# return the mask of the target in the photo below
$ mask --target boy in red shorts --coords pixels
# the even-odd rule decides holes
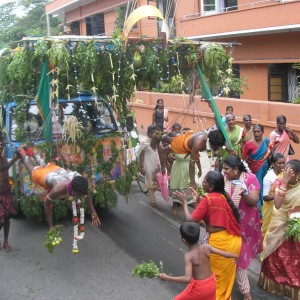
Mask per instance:
[[[216,281],[215,276],[212,272],[210,264],[210,254],[212,253],[223,256],[227,258],[237,258],[237,255],[217,249],[207,244],[198,244],[200,232],[199,225],[193,222],[185,222],[180,227],[180,231],[183,243],[189,247],[189,251],[185,253],[184,260],[185,258],[185,275],[176,277],[167,275],[163,273],[158,277],[163,280],[182,283],[188,283],[187,287],[178,295],[173,300],[200,300],[198,299],[212,300],[216,300]]]

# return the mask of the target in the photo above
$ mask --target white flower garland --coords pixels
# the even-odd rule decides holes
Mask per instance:
[[[247,172],[248,173],[252,173],[252,172],[248,164],[245,160],[241,160]]]
[[[79,199],[77,202],[73,200],[72,202],[73,218],[74,229],[73,242],[73,253],[76,254],[79,252],[78,245],[77,246],[78,241],[84,238],[84,214],[84,208],[80,207],[80,205],[81,201]],[[77,213],[77,204],[79,204],[79,211],[80,213],[79,220],[78,222]],[[79,234],[79,226],[82,227],[83,231],[82,229]]]

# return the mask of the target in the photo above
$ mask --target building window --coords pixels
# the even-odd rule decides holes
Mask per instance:
[[[104,14],[96,14],[96,15],[86,18],[86,31],[88,36],[104,35],[105,31],[104,18]]]
[[[268,85],[270,86],[268,88],[269,92],[269,101],[287,102],[288,100],[288,83],[287,85],[288,64],[269,64],[268,68],[269,76],[268,81],[269,81]]]
[[[76,21],[78,22],[72,22],[71,25],[71,30],[72,34],[76,35],[80,35],[80,22]]]
[[[201,4],[202,10],[201,14],[204,15],[208,15],[217,13],[221,13],[229,11],[236,10],[237,8],[237,0],[201,0]]]

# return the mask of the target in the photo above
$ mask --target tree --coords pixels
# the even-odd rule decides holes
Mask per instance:
[[[0,6],[1,13],[0,18],[0,35],[8,29],[13,26],[16,21],[16,16],[13,12],[15,9],[16,5],[14,2],[10,2],[6,4]]]
[[[22,38],[26,36],[46,36],[47,34],[46,16],[45,11],[45,5],[50,1],[36,0],[19,0],[18,5],[24,7],[25,16],[21,17],[17,17],[13,11],[16,7],[16,4],[12,3],[5,4],[0,7],[3,12],[0,16],[0,40],[7,43],[11,45],[11,47],[15,47]],[[59,23],[63,23],[57,18],[50,17],[51,32],[55,35],[59,34],[60,30]]]

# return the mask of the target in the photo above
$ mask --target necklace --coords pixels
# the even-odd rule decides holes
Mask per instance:
[[[293,188],[299,185],[300,181],[297,182],[297,183],[293,185],[291,184],[289,184],[289,188]]]
[[[81,202],[81,200],[78,200],[77,203],[74,199],[72,202],[73,218],[72,220],[74,225],[73,244],[73,253],[76,254],[79,252],[78,245],[78,240],[80,240],[84,238],[84,229],[85,231],[84,222],[84,208],[80,206]],[[77,209],[79,209],[79,212],[80,214],[78,219],[77,215]]]

